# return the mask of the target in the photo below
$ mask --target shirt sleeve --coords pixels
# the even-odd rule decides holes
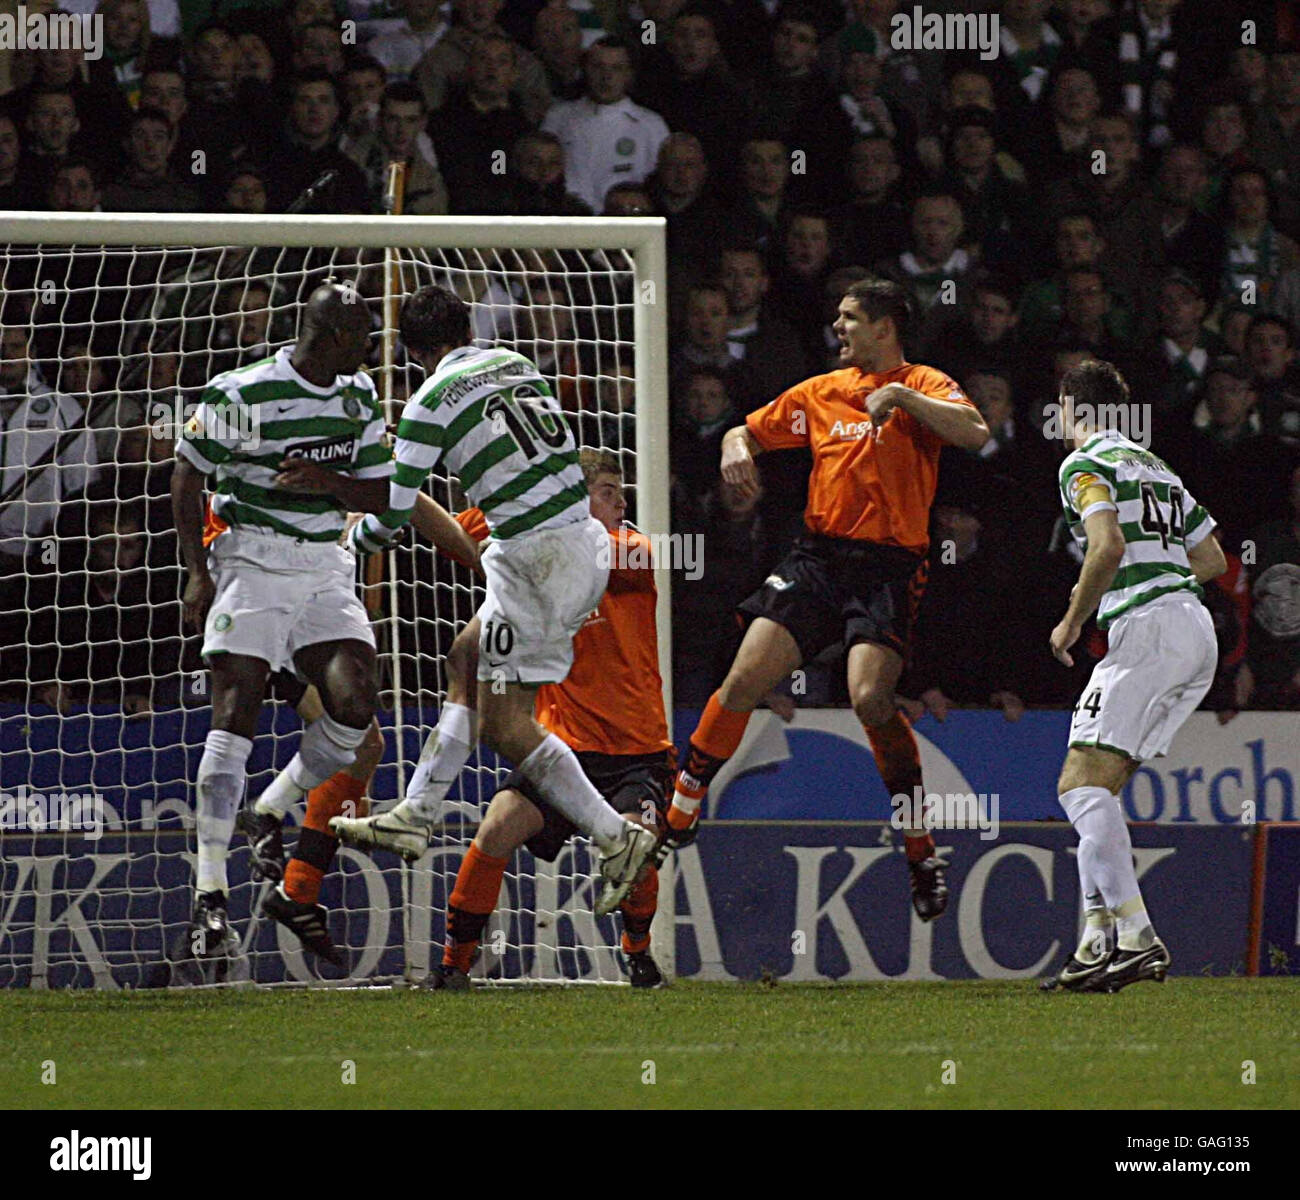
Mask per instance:
[[[213,474],[218,467],[232,458],[240,446],[239,430],[249,426],[237,398],[216,387],[208,387],[202,394],[196,410],[183,427],[176,452],[205,474]]]
[[[1083,467],[1070,473],[1065,482],[1071,510],[1078,513],[1080,522],[1086,521],[1088,517],[1099,511],[1118,511],[1114,486],[1108,479]],[[1089,500],[1085,500],[1086,494],[1099,487],[1103,488],[1108,498],[1103,500],[1094,496]]]
[[[1184,547],[1187,551],[1192,549],[1210,535],[1217,523],[1203,506],[1196,501],[1189,491],[1185,489],[1182,492],[1182,515],[1184,530]]]
[[[403,411],[397,432],[388,508],[383,514],[369,514],[353,527],[350,537],[351,547],[360,553],[375,553],[387,547],[409,521],[417,494],[431,471],[441,459],[444,428],[434,413],[413,397]]]
[[[371,384],[370,411],[371,417],[363,429],[354,472],[354,476],[359,479],[369,480],[389,478],[393,472],[393,455],[381,409]]]
[[[793,386],[769,403],[748,414],[745,419],[748,430],[764,450],[786,449],[810,445],[809,407],[815,397],[811,380]]]

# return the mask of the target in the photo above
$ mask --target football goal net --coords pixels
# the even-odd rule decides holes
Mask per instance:
[[[229,912],[242,952],[188,980],[176,968],[193,898],[194,780],[211,713],[198,636],[180,622],[183,578],[168,496],[176,436],[214,374],[264,359],[296,338],[306,297],[326,279],[352,287],[370,309],[374,341],[370,364],[391,427],[424,375],[406,359],[395,328],[401,300],[420,284],[442,283],[469,302],[476,343],[513,347],[539,364],[581,445],[616,453],[628,484],[629,518],[651,533],[669,531],[664,228],[662,219],[6,214],[0,257],[0,623],[0,987],[135,987],[181,982],[311,983],[321,976],[290,933],[258,914],[264,884],[251,881],[246,846],[237,834],[230,861]],[[381,807],[400,798],[445,693],[444,655],[482,597],[476,577],[410,534],[397,549],[358,564],[358,581],[379,641],[385,756],[367,791]],[[483,750],[468,763],[450,797],[463,819],[416,864],[342,848],[321,892],[335,939],[350,956],[349,984],[421,979],[439,959],[446,903],[461,858],[502,770]],[[621,981],[618,919],[592,917],[594,853],[578,838],[550,865],[521,851],[512,862],[473,974],[488,981]],[[247,779],[250,800],[295,753],[302,723],[286,702],[267,698]],[[670,688],[669,582],[657,570],[660,674]],[[465,505],[453,479],[434,473],[426,490],[452,513]],[[672,972],[671,913],[656,924],[655,957]],[[286,840],[290,851],[302,808],[290,814]],[[673,889],[665,877],[660,904],[671,906]]]

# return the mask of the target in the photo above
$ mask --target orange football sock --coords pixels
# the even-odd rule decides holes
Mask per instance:
[[[331,817],[342,815],[364,816],[368,811],[368,802],[364,796],[367,781],[356,779],[345,770],[337,773],[316,787],[308,794],[305,820],[292,856],[286,867],[284,882],[285,895],[300,903],[317,904],[322,879],[332,862],[339,843],[329,831],[328,823]]]
[[[650,942],[650,927],[657,908],[658,886],[658,869],[650,865],[620,905],[624,926],[621,941],[622,950],[626,954],[640,953],[648,949]]]
[[[911,799],[922,784],[919,748],[907,717],[900,711],[895,711],[889,721],[874,727],[864,727],[869,739],[880,775],[891,797],[902,794]],[[918,862],[934,853],[934,840],[928,832],[919,830],[904,830],[907,859]]]
[[[668,825],[677,830],[687,829],[695,819],[709,784],[724,764],[734,753],[743,738],[751,713],[728,710],[721,705],[716,691],[709,699],[696,730],[691,736],[686,767],[677,775],[673,800],[667,815]]]
[[[486,855],[472,842],[462,862],[449,900],[446,941],[444,946],[443,965],[467,972],[487,921],[497,903],[507,859]]]

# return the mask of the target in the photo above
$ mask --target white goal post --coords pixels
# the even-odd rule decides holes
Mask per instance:
[[[0,276],[5,322],[25,321],[27,407],[67,411],[44,456],[7,480],[0,502],[0,546],[25,550],[21,575],[8,577],[0,618],[29,630],[26,676],[6,672],[0,690],[0,986],[150,986],[188,914],[193,856],[193,777],[207,724],[193,637],[175,659],[173,692],[141,698],[122,682],[114,705],[102,674],[104,601],[86,600],[86,624],[69,639],[68,597],[91,567],[95,507],[132,511],[140,497],[110,488],[114,438],[155,428],[155,396],[167,395],[177,415],[215,371],[250,361],[294,340],[305,294],[327,277],[353,283],[375,313],[386,356],[376,376],[391,424],[419,378],[405,364],[389,365],[395,302],[421,282],[446,282],[470,302],[476,339],[543,353],[582,444],[614,451],[629,470],[629,494],[640,529],[670,532],[665,223],[662,218],[612,218],[0,213]],[[380,643],[386,754],[372,791],[384,801],[399,797],[445,685],[440,653],[474,609],[467,575],[409,537],[364,590]],[[508,875],[475,972],[489,982],[618,982],[617,923],[591,917],[590,855],[580,838],[550,869],[522,851]],[[445,904],[465,842],[448,841],[411,868],[344,849],[321,898],[343,921],[354,970],[346,983],[421,978],[437,959]],[[231,860],[231,914],[245,951],[228,976],[270,983],[317,981],[291,935],[255,914],[262,887],[248,880],[246,854],[238,838]],[[300,722],[283,704],[267,704],[249,771],[254,796],[294,751]],[[117,627],[122,675],[148,670],[159,634],[141,629],[123,599]],[[652,949],[666,976],[674,973],[672,858],[662,871]],[[670,563],[657,566],[659,661],[672,736]],[[474,757],[457,789],[469,812],[492,795],[495,767]],[[180,582],[179,564],[157,562],[158,531],[146,529],[148,584]],[[53,479],[54,504],[25,504],[19,479]],[[74,795],[93,799],[96,828],[69,818]],[[453,512],[461,498],[448,479],[434,479],[428,490]],[[66,690],[36,691],[46,669],[72,672]],[[64,528],[70,513],[84,509],[77,538]],[[132,535],[130,521],[107,527],[114,536]]]

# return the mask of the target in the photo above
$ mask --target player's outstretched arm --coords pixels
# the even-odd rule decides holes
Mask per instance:
[[[902,408],[932,431],[946,443],[966,449],[977,450],[983,446],[990,436],[987,426],[978,410],[971,405],[934,397],[899,384],[887,384],[872,394],[868,401],[868,408],[874,422],[880,425],[894,407]]]
[[[741,425],[728,430],[722,441],[721,466],[721,475],[724,481],[736,488],[744,498],[748,499],[758,495],[760,484],[755,458],[762,452],[762,447],[746,425]]]
[[[186,622],[201,629],[216,588],[208,572],[206,552],[203,545],[204,513],[203,493],[205,474],[185,457],[178,456],[171,483],[171,496],[173,516],[178,535],[179,548],[188,576],[183,598],[183,615]]]
[[[479,544],[451,514],[424,492],[417,494],[411,517],[411,525],[441,552],[481,573],[481,569],[478,565]]]

